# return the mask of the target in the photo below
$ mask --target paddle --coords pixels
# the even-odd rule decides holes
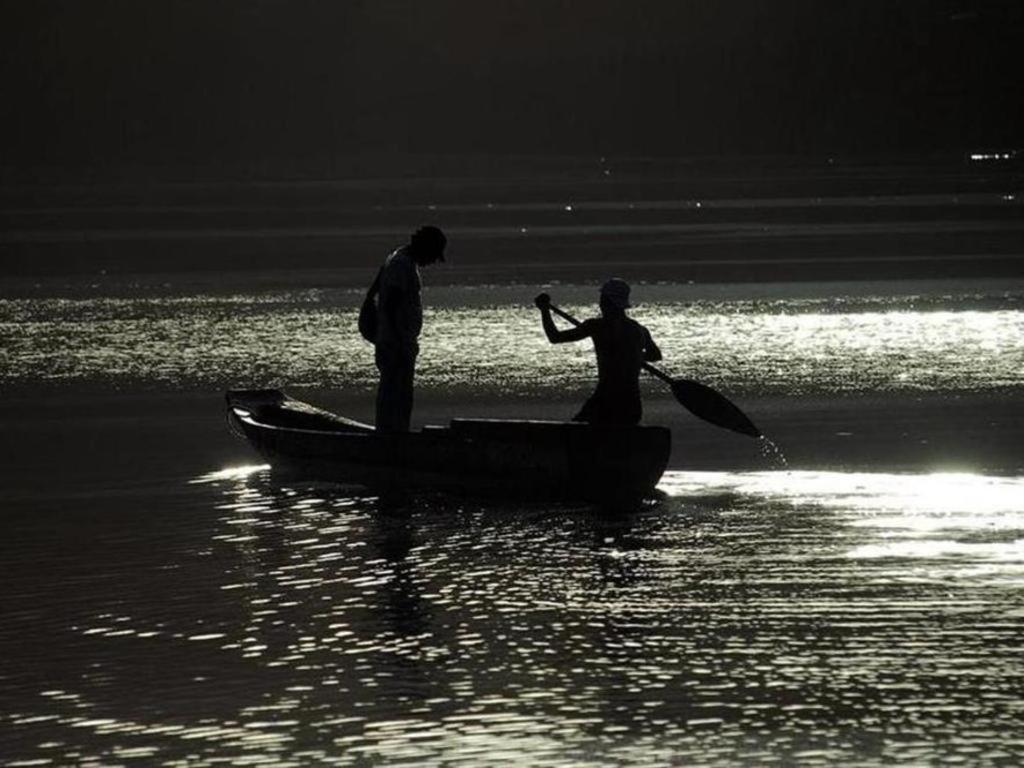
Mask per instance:
[[[683,379],[675,379],[649,363],[644,362],[642,367],[652,375],[669,385],[677,401],[697,417],[715,425],[751,437],[759,438],[764,435],[741,410],[723,395],[710,387],[693,380]],[[581,325],[580,321],[554,305],[548,304],[551,311],[574,325]]]

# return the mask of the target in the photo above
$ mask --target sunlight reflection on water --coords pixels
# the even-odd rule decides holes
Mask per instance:
[[[489,764],[527,760],[537,765],[798,763],[804,765],[964,762],[979,765],[1010,764],[1024,753],[1018,728],[1024,671],[1018,654],[1024,614],[1018,597],[1024,557],[1024,479],[964,474],[905,475],[831,472],[671,472],[660,485],[664,498],[632,514],[600,518],[582,507],[490,504],[427,496],[393,508],[375,496],[330,484],[282,485],[260,464],[211,472],[193,480],[191,497],[164,515],[120,518],[114,538],[96,541],[88,564],[39,548],[13,558],[6,596],[15,600],[0,631],[0,642],[42,631],[58,639],[38,650],[18,645],[19,666],[0,675],[5,756],[56,764],[173,761],[195,765],[406,764]],[[42,567],[59,577],[51,592],[23,574]],[[152,536],[160,547],[138,546]]]
[[[669,300],[674,291],[660,285],[656,302],[638,305],[634,316],[649,326],[675,372],[739,391],[814,392],[985,390],[1024,385],[1024,314],[1013,295],[982,300],[975,296],[802,299],[766,301],[684,301],[686,286],[677,287],[678,301]],[[367,390],[376,380],[371,348],[357,335],[353,301],[317,290],[294,294],[151,299],[0,299],[0,383],[96,381],[141,385],[293,385]],[[428,309],[417,374],[419,387],[516,393],[581,387],[593,374],[593,354],[586,343],[555,348],[544,339],[535,310],[526,304],[488,304],[480,289],[450,289],[445,293],[447,304]],[[594,313],[592,305],[567,305],[580,318]]]
[[[780,500],[793,507],[806,507],[845,514],[849,527],[867,529],[876,534],[877,541],[859,544],[845,553],[852,558],[899,558],[910,562],[946,559],[940,568],[929,568],[938,580],[975,573],[1007,583],[1024,584],[1024,484],[1019,477],[990,477],[966,473],[899,474],[815,472],[701,473],[671,473],[660,487],[670,494],[696,496],[726,492]],[[907,569],[919,572],[917,564]]]

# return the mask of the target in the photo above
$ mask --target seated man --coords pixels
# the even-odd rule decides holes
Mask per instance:
[[[639,387],[639,373],[644,362],[655,362],[661,359],[661,353],[647,329],[627,316],[625,311],[629,308],[630,286],[621,279],[613,278],[604,283],[600,292],[601,317],[590,319],[571,329],[561,331],[555,327],[550,310],[550,298],[545,292],[536,297],[535,302],[541,311],[543,328],[549,341],[556,344],[592,338],[598,362],[598,387],[573,420],[591,423],[635,425],[641,421],[642,409]]]

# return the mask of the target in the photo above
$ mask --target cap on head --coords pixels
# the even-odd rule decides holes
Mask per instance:
[[[624,280],[617,278],[611,278],[604,283],[600,290],[601,299],[605,300],[613,306],[623,310],[627,309],[631,306],[629,302],[630,286]]]
[[[414,249],[426,253],[432,253],[437,255],[438,260],[444,261],[444,250],[447,243],[447,239],[441,229],[435,226],[427,225],[418,229],[411,237],[410,242]]]

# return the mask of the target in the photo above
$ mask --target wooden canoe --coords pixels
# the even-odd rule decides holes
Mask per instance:
[[[377,433],[373,427],[294,400],[278,390],[231,390],[226,395],[229,421],[273,467],[309,477],[363,485],[375,490],[429,488],[473,495],[581,500],[602,504],[619,504],[651,496],[667,465],[671,446],[670,430],[662,427],[612,427],[567,422],[512,420],[453,419],[448,426],[428,426],[419,431],[395,434]]]

